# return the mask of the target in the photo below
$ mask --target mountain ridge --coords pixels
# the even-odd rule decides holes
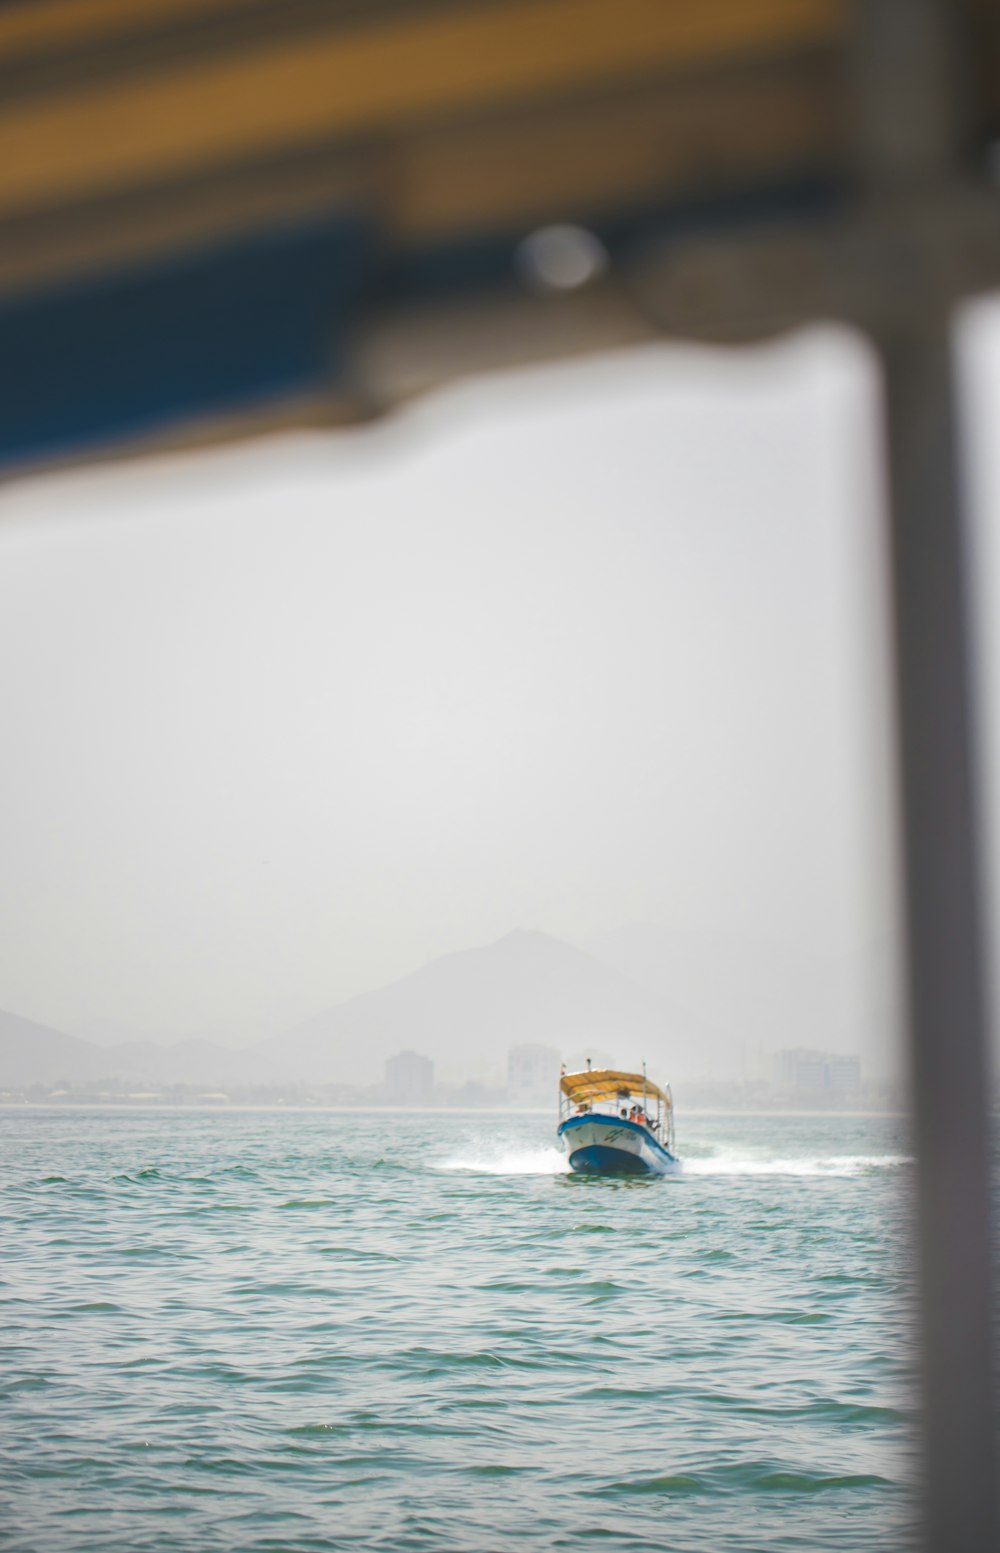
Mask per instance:
[[[290,1076],[309,1072],[317,1079],[370,1083],[379,1079],[385,1058],[402,1047],[417,1049],[434,1060],[446,1078],[504,1061],[508,1046],[536,1042],[561,1048],[611,1044],[620,1060],[651,1059],[669,1044],[670,1012],[665,1000],[650,993],[581,948],[536,930],[517,929],[490,943],[442,956],[391,983],[330,1008],[261,1044],[257,1051],[281,1062]]]
[[[534,1043],[557,1048],[565,1058],[590,1046],[612,1053],[617,1063],[635,1067],[644,1060],[667,1081],[689,1075],[693,1063],[710,1059],[717,1046],[710,1027],[669,995],[669,984],[652,988],[584,947],[534,929],[514,929],[495,941],[443,955],[385,985],[344,1000],[252,1046],[235,1050],[197,1037],[166,1044],[134,1039],[107,1046],[11,1015],[0,1014],[0,1086],[115,1081],[141,1088],[176,1085],[216,1088],[337,1083],[359,1088],[382,1082],[386,1059],[402,1049],[415,1049],[434,1061],[438,1082],[504,1084],[509,1047]]]

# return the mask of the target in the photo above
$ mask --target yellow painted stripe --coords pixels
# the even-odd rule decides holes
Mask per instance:
[[[21,4],[0,8],[0,55],[57,46],[95,42],[112,33],[140,34],[150,27],[244,8],[247,0],[43,0],[22,0]]]
[[[424,14],[417,20],[285,45],[19,108],[0,117],[0,207],[30,206],[156,179],[205,164],[293,146],[320,137],[399,129],[414,120],[623,78],[657,68],[687,67],[737,56],[836,41],[845,20],[840,0],[525,0],[508,5]]]

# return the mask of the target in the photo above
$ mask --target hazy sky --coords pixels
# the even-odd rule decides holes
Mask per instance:
[[[0,1007],[75,1031],[104,1018],[136,1032],[255,1039],[439,956],[529,926],[577,941],[631,920],[775,941],[859,963],[890,934],[890,821],[874,377],[863,348],[829,329],[744,355],[661,348],[511,376],[450,392],[370,432],[286,437],[247,447],[36,479],[7,489],[0,533],[0,713],[3,723]],[[988,485],[990,407],[1000,405],[1000,329],[988,311],[971,328],[981,485]]]

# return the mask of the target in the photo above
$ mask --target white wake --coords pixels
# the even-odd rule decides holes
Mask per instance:
[[[551,1147],[523,1149],[472,1150],[436,1162],[436,1169],[502,1176],[531,1175],[555,1175],[568,1173],[569,1168],[567,1158],[558,1148]]]
[[[681,1154],[676,1174],[689,1177],[759,1177],[848,1178],[904,1167],[912,1163],[910,1156],[898,1153],[868,1154],[819,1154],[773,1157],[736,1148],[722,1148],[701,1157]],[[454,1153],[434,1162],[436,1170],[495,1176],[556,1176],[570,1173],[569,1161],[561,1150],[554,1146],[530,1147],[474,1141]]]
[[[684,1173],[688,1175],[715,1176],[776,1176],[845,1178],[865,1175],[877,1171],[900,1168],[911,1163],[910,1157],[902,1154],[856,1155],[825,1155],[769,1158],[726,1150],[707,1158],[684,1158]]]

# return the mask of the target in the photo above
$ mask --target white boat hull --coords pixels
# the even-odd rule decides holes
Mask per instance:
[[[680,1169],[680,1162],[642,1124],[590,1113],[569,1118],[560,1125],[558,1133],[567,1152],[571,1168],[578,1173],[647,1175],[673,1173]]]

